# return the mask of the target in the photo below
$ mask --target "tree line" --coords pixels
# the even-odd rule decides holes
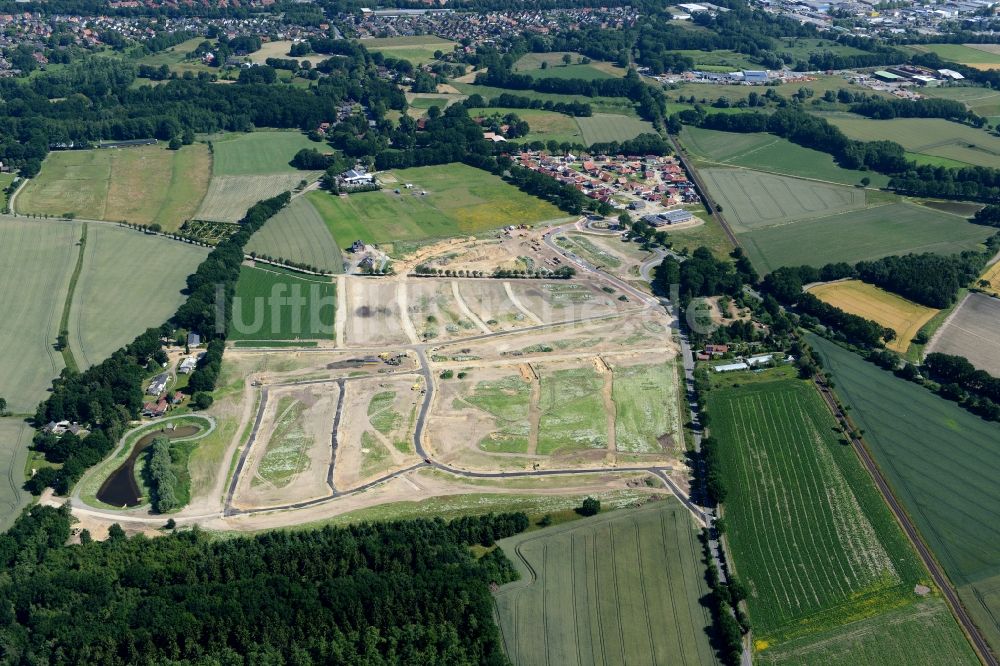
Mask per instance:
[[[140,536],[129,538],[114,524],[106,541],[96,543],[84,529],[78,545],[64,545],[70,537],[70,509],[35,506],[27,509],[6,534],[0,535],[0,617],[0,659],[11,664],[60,662],[118,665],[137,663],[340,663],[391,664],[440,663],[499,666],[508,663],[494,618],[489,585],[507,583],[518,575],[499,549],[476,561],[468,546],[514,535],[528,526],[525,514],[488,515],[446,522],[441,519],[359,524],[345,528],[270,532],[252,537],[217,540],[196,529],[150,539]]]

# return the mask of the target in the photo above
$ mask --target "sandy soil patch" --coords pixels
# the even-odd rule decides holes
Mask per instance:
[[[400,318],[400,311],[396,298],[397,282],[388,280],[366,279],[347,280],[347,310],[348,314],[345,330],[347,344],[357,346],[375,346],[410,343]]]

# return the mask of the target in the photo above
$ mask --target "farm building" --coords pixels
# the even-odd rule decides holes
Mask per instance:
[[[713,367],[714,372],[722,373],[749,369],[750,366],[745,362],[737,362],[735,363],[718,365]]]
[[[342,174],[341,178],[344,183],[353,185],[368,184],[372,182],[374,177],[363,169],[350,169]]]

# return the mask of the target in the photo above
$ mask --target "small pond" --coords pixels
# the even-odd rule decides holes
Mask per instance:
[[[107,478],[96,494],[96,498],[105,504],[117,507],[132,507],[141,503],[140,488],[136,479],[135,464],[139,457],[152,443],[157,438],[165,437],[171,440],[192,437],[203,430],[198,425],[182,425],[171,429],[165,428],[148,433],[138,440],[127,460]]]

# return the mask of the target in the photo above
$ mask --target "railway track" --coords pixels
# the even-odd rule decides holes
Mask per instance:
[[[905,511],[896,498],[877,464],[860,438],[855,437],[849,422],[833,395],[832,391],[818,375],[814,380],[825,402],[849,438],[853,447],[875,482],[876,486],[909,540],[913,545],[930,574],[934,582],[942,592],[954,616],[962,628],[980,660],[985,666],[1000,666],[1000,664],[962,604],[956,591]]]

